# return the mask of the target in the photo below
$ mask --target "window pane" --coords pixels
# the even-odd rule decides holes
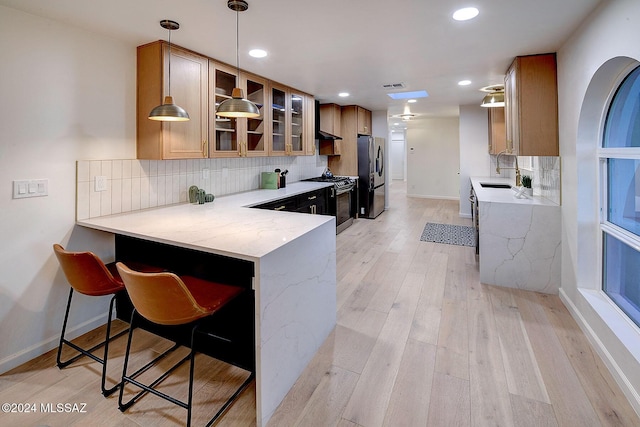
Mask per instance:
[[[628,159],[608,159],[607,164],[608,186],[607,190],[608,198],[608,221],[617,225],[637,235],[640,235],[640,160]]]
[[[640,253],[617,239],[605,233],[604,236],[604,257],[603,280],[603,288],[605,292],[636,324],[640,326]]]
[[[616,93],[609,109],[607,119],[605,125],[605,130],[603,142],[603,147],[607,148],[622,147],[640,147],[640,67],[638,67],[626,77]]]

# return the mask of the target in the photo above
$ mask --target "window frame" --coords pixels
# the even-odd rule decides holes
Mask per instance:
[[[608,159],[615,159],[640,160],[640,147],[621,147],[605,148],[606,126],[612,103],[625,79],[633,72],[640,67],[640,62],[635,61],[620,71],[620,72],[612,83],[612,87],[603,109],[599,135],[599,143],[596,152],[596,158],[598,163],[599,203],[599,222],[598,226],[599,236],[597,240],[598,246],[597,251],[599,255],[598,269],[599,283],[600,290],[609,301],[632,323],[636,330],[640,330],[640,311],[636,321],[624,311],[621,305],[625,305],[617,301],[606,292],[604,275],[606,262],[605,243],[606,235],[610,236],[640,253],[640,236],[613,223],[608,221],[609,204]]]

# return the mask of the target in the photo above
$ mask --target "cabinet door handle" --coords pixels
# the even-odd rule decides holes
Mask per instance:
[[[207,157],[206,149],[207,147],[207,142],[208,141],[204,140],[202,142],[202,151],[203,157]]]
[[[279,211],[283,210],[287,207],[283,205],[275,208],[274,209],[274,210]]]
[[[308,196],[308,200],[313,200],[317,198],[317,196]]]

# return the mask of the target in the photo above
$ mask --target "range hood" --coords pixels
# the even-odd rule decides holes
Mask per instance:
[[[316,133],[315,140],[342,140],[342,138],[320,130],[320,104],[318,100],[315,100],[315,125]]]

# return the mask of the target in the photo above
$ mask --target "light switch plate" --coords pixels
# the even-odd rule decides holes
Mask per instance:
[[[30,180],[13,180],[13,199],[48,196],[48,179],[34,179]]]

